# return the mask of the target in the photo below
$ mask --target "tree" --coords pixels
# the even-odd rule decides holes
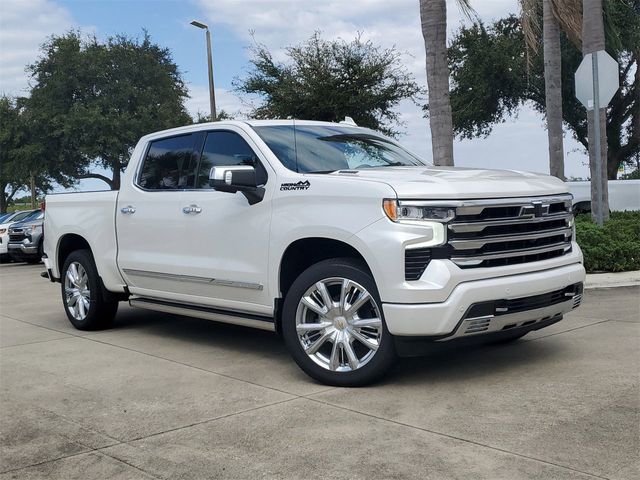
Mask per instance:
[[[120,36],[110,37],[104,44],[94,37],[83,40],[79,32],[70,32],[65,35],[51,38],[42,48],[42,58],[28,68],[34,83],[28,104],[43,137],[47,153],[66,165],[74,178],[97,178],[107,183],[111,189],[119,189],[121,172],[125,168],[132,150],[141,136],[151,132],[191,123],[184,105],[187,90],[181,75],[168,50],[153,43],[146,32],[141,40]],[[110,177],[88,171],[95,163],[113,172]]]
[[[596,221],[596,207],[598,203],[602,211],[602,217],[605,221],[609,219],[607,170],[607,129],[606,108],[599,108],[597,112],[590,109],[587,113],[588,122],[589,154],[589,160],[591,176],[591,194],[592,214]],[[586,55],[605,49],[604,19],[603,15],[602,0],[583,0],[582,54]],[[602,161],[600,166],[596,165],[596,156],[595,131],[597,127],[600,131],[600,153]]]
[[[464,138],[488,136],[494,125],[515,114],[525,102],[542,113],[546,113],[544,65],[540,55],[530,56],[528,61],[523,30],[520,19],[513,15],[486,26],[480,23],[461,28],[453,38],[449,51],[452,85],[451,98],[453,113],[454,132]],[[615,179],[619,165],[632,162],[640,152],[640,79],[637,66],[640,55],[640,14],[628,1],[606,2],[609,7],[607,37],[608,51],[619,61],[621,87],[609,105],[606,126],[608,143],[607,162],[609,179]],[[576,46],[580,39],[568,35],[561,20],[561,37],[562,111],[564,124],[577,140],[588,149],[587,112],[575,97],[574,74],[582,59],[581,51]]]
[[[253,109],[252,116],[259,118],[296,118],[326,121],[340,121],[349,115],[359,125],[382,131],[392,135],[398,132],[394,127],[399,124],[399,116],[393,109],[403,99],[415,99],[420,90],[410,74],[401,62],[401,54],[394,48],[382,50],[369,41],[363,41],[360,36],[349,42],[341,40],[324,41],[317,32],[300,45],[286,49],[287,63],[277,63],[264,45],[256,44],[253,49],[252,68],[246,78],[235,80],[235,89],[242,94],[256,95],[261,103]]]
[[[420,7],[421,27],[424,40],[426,55],[426,68],[429,98],[428,110],[429,112],[433,160],[434,164],[452,166],[454,162],[453,155],[453,132],[452,113],[449,88],[449,69],[447,61],[447,49],[446,45],[447,31],[447,19],[446,0],[420,0]],[[458,0],[458,4],[468,16],[472,15],[468,0]]]
[[[15,196],[17,192],[25,188],[28,182],[28,173],[22,167],[18,153],[23,139],[23,133],[21,126],[20,110],[15,101],[9,97],[3,96],[0,99],[0,213],[5,213],[8,205]]]
[[[47,192],[51,187],[52,179],[64,184],[65,180],[62,169],[46,156],[42,155],[43,149],[38,131],[32,125],[26,99],[22,98],[14,99],[3,95],[0,99],[0,212],[4,213],[10,202],[15,199],[15,195],[20,191],[31,190],[32,206],[38,194]]]

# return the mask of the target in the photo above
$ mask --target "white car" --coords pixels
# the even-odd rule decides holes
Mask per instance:
[[[26,211],[20,211],[6,214],[0,217],[0,261],[3,262],[8,259],[9,227],[14,223],[24,220],[38,210],[28,210]]]
[[[389,368],[396,356],[420,353],[428,342],[463,344],[469,341],[509,341],[554,323],[580,304],[585,276],[580,249],[574,240],[571,198],[563,181],[547,176],[521,172],[433,167],[378,132],[343,124],[288,120],[280,121],[233,121],[201,124],[155,133],[142,138],[133,152],[119,191],[49,195],[46,199],[44,259],[49,278],[61,283],[62,302],[70,322],[80,330],[106,327],[114,318],[120,300],[134,307],[244,325],[280,333],[296,363],[309,375],[327,384],[357,386],[375,380]]]

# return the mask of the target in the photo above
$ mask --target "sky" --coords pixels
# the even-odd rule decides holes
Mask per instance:
[[[155,42],[170,49],[188,85],[191,97],[186,104],[193,116],[199,111],[209,113],[205,32],[190,25],[190,20],[197,19],[209,25],[212,32],[217,106],[241,118],[246,117],[247,105],[233,92],[232,79],[245,75],[249,67],[249,47],[255,40],[267,46],[278,60],[284,60],[284,49],[307,39],[318,29],[325,38],[353,39],[358,33],[384,47],[395,47],[403,53],[403,61],[420,86],[426,86],[425,55],[420,26],[418,0],[84,0],[3,0],[0,4],[0,93],[18,96],[27,94],[29,81],[24,67],[38,59],[40,45],[51,35],[75,29],[102,39],[121,33],[140,37],[145,29]],[[454,158],[457,166],[516,169],[548,173],[548,146],[544,118],[528,106],[523,106],[516,117],[496,126],[489,137],[454,141]],[[399,141],[428,161],[432,157],[429,127],[420,107],[407,100],[397,107],[404,125]],[[565,132],[565,175],[586,178],[588,174],[586,153],[569,132]],[[518,11],[518,0],[477,0],[472,3],[480,19],[487,22]],[[466,21],[454,0],[447,0],[449,37]],[[105,188],[100,181],[82,181],[80,189]]]

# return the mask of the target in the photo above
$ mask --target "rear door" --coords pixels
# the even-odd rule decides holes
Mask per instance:
[[[132,293],[151,297],[166,298],[181,285],[180,275],[184,273],[183,251],[184,252],[183,238],[191,232],[181,231],[183,216],[182,210],[184,190],[193,186],[197,164],[194,155],[194,143],[198,138],[197,134],[185,134],[154,140],[149,144],[131,185],[123,185],[119,194],[116,215],[116,222],[118,245],[118,265]]]

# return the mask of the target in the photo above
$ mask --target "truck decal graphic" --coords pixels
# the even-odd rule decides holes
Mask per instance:
[[[307,179],[306,181],[300,181],[293,183],[285,183],[281,184],[280,189],[282,191],[302,190],[306,190],[310,187],[310,183]]]

